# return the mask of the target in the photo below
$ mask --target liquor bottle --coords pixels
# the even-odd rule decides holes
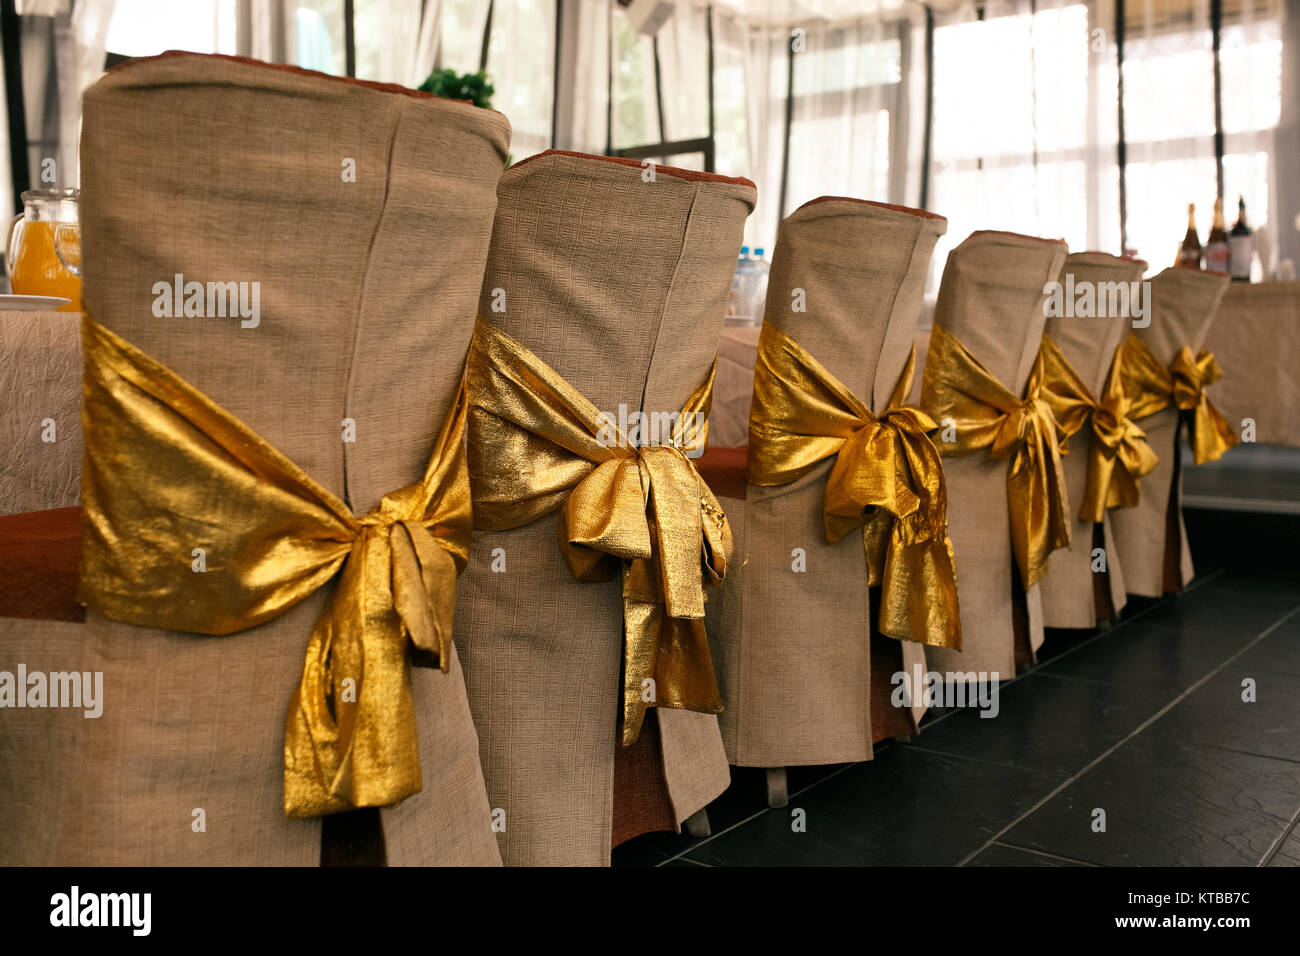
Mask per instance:
[[[1229,236],[1230,262],[1229,270],[1233,280],[1249,282],[1253,255],[1253,240],[1251,231],[1246,221],[1244,197],[1239,196],[1239,211],[1238,218]]]
[[[1201,245],[1196,231],[1195,218],[1195,204],[1188,204],[1188,227],[1177,257],[1177,266],[1186,268],[1199,269],[1201,265]]]
[[[1204,251],[1206,271],[1223,274],[1229,274],[1229,256],[1230,252],[1224,223],[1222,198],[1215,200],[1213,220],[1211,230]]]

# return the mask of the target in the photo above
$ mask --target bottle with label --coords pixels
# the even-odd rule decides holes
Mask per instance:
[[[1206,271],[1228,275],[1230,250],[1224,223],[1222,198],[1215,200],[1213,221],[1210,233],[1204,251]]]
[[[1199,269],[1201,265],[1201,245],[1197,234],[1195,222],[1195,204],[1188,204],[1188,227],[1177,257],[1177,266],[1186,268]]]
[[[1239,209],[1238,218],[1229,236],[1229,270],[1233,280],[1249,282],[1253,256],[1253,242],[1252,233],[1246,222],[1244,197],[1239,196]]]
[[[751,289],[751,313],[755,325],[761,324],[765,315],[768,280],[770,266],[765,257],[765,250],[762,246],[754,250],[753,266],[754,270],[753,285]]]
[[[725,317],[725,324],[748,324],[748,310],[746,300],[748,289],[748,281],[751,270],[750,251],[748,246],[742,246],[728,299]]]

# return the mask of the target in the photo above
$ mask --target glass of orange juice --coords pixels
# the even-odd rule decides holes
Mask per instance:
[[[78,214],[79,189],[66,189],[35,189],[22,192],[24,211],[11,222],[5,252],[5,262],[13,293],[19,295],[57,296],[69,299],[58,311],[82,312],[81,278],[64,264],[56,246],[56,232],[61,246],[68,247],[79,237]]]

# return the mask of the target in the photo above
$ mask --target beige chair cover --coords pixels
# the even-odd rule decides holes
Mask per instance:
[[[602,411],[676,412],[705,380],[714,360],[744,223],[757,197],[751,182],[660,167],[647,182],[640,164],[551,150],[512,166],[499,182],[497,215],[480,304],[480,315],[531,350]],[[621,583],[580,583],[568,568],[557,543],[557,513],[505,532],[475,531],[468,570],[460,579],[455,626],[492,806],[504,813],[500,844],[505,863],[601,865],[609,863],[612,831],[627,828],[614,818],[614,788],[624,635]],[[683,821],[726,789],[730,778],[715,716],[654,707],[633,749],[658,740],[654,783],[666,787],[673,825]],[[494,552],[505,560],[504,572],[492,571]]]
[[[981,452],[943,460],[948,489],[949,532],[954,551],[962,629],[962,649],[927,648],[930,669],[954,674],[985,673],[1007,680],[1015,676],[1017,637],[1023,646],[1027,643],[1030,655],[1042,642],[1041,606],[1037,584],[1025,595],[1012,553],[1006,483],[1009,463]],[[1065,242],[996,231],[976,231],[949,253],[935,307],[934,323],[950,331],[991,374],[1017,396],[1023,394],[1040,345],[1045,322],[1045,285],[1058,277],[1067,254]]]
[[[1056,628],[1092,628],[1101,620],[1116,617],[1126,602],[1121,566],[1114,543],[1108,512],[1099,531],[1078,517],[1087,479],[1089,453],[1093,439],[1090,422],[1069,439],[1063,466],[1072,511],[1071,545],[1052,554],[1049,573],[1040,583],[1044,626]],[[1115,353],[1131,328],[1132,318],[1126,315],[1085,317],[1061,315],[1047,319],[1045,334],[1057,344],[1071,366],[1096,397],[1101,396],[1110,373]],[[1095,252],[1069,254],[1059,280],[1064,284],[1070,274],[1075,290],[1087,283],[1098,289],[1104,283],[1131,283],[1140,280],[1147,264],[1142,261]],[[1092,550],[1101,546],[1105,551],[1106,572],[1094,575]]]
[[[835,459],[831,457],[791,484],[774,487],[747,486],[745,500],[722,499],[742,559],[723,585],[722,601],[708,605],[711,637],[726,711],[720,717],[728,758],[735,765],[773,767],[869,760],[872,756],[870,642],[874,610],[869,607],[866,558],[860,533],[849,534],[834,545],[825,542],[824,489]],[[933,213],[829,196],[803,205],[782,223],[773,255],[765,317],[793,338],[876,413],[884,411],[911,351],[931,253],[947,222]],[[922,645],[901,641],[905,666],[924,661]],[[807,570],[794,571],[792,551],[804,549]],[[791,311],[796,291],[801,289],[806,311]]]
[[[1191,581],[1194,571],[1181,510],[1182,478],[1180,456],[1186,430],[1179,427],[1180,411],[1172,405],[1137,422],[1159,460],[1157,467],[1141,481],[1141,497],[1137,507],[1113,510],[1111,517],[1115,541],[1124,571],[1127,592],[1150,598],[1181,590]],[[1186,269],[1168,268],[1151,279],[1150,326],[1133,332],[1167,368],[1184,345],[1196,356],[1204,345],[1212,323],[1231,281],[1227,276]],[[1210,385],[1209,394],[1217,407],[1218,385]]]
[[[1212,401],[1239,436],[1246,418],[1255,421],[1255,442],[1300,447],[1300,316],[1300,281],[1253,283],[1232,282],[1227,290],[1206,339],[1205,347],[1216,356],[1224,377],[1211,388]]]
[[[94,318],[180,375],[252,428],[360,514],[422,475],[462,374],[495,208],[495,188],[508,151],[509,126],[501,114],[423,95],[227,58],[181,54],[138,60],[112,71],[86,93],[82,140],[85,303]],[[328,585],[280,617],[246,632],[218,637],[145,629],[90,615],[84,625],[4,621],[0,659],[37,669],[103,672],[103,714],[91,720],[63,711],[9,711],[0,725],[0,862],[28,864],[318,864],[322,854],[320,819],[287,819],[283,812],[283,725],[313,625],[333,587]],[[414,668],[423,791],[381,814],[389,864],[499,864],[460,666],[449,672]],[[260,282],[260,325],[243,329],[238,318],[156,318],[153,285],[179,273],[188,281]],[[355,420],[356,443],[341,442],[342,419]],[[355,183],[342,177],[347,160],[355,161]],[[207,830],[194,830],[201,808]]]
[[[79,313],[0,311],[0,516],[77,505],[83,447],[80,416],[82,363]]]

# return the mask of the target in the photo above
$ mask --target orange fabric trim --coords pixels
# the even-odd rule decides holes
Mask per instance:
[[[186,57],[221,60],[340,83],[357,86],[387,93],[398,94],[420,99],[429,99],[460,104],[476,109],[482,109],[467,100],[438,97],[431,93],[408,88],[399,84],[378,82],[349,77],[341,77],[288,64],[275,64],[251,58],[224,54],[208,54],[179,50],[169,50],[155,56],[132,58],[114,67],[110,72],[125,70],[142,63],[158,60]],[[492,108],[485,111],[505,115]]]
[[[858,203],[891,210],[924,218],[946,220],[945,216],[923,209],[850,197],[832,196],[822,196],[806,202],[797,209],[801,209],[821,203],[836,201]]]

